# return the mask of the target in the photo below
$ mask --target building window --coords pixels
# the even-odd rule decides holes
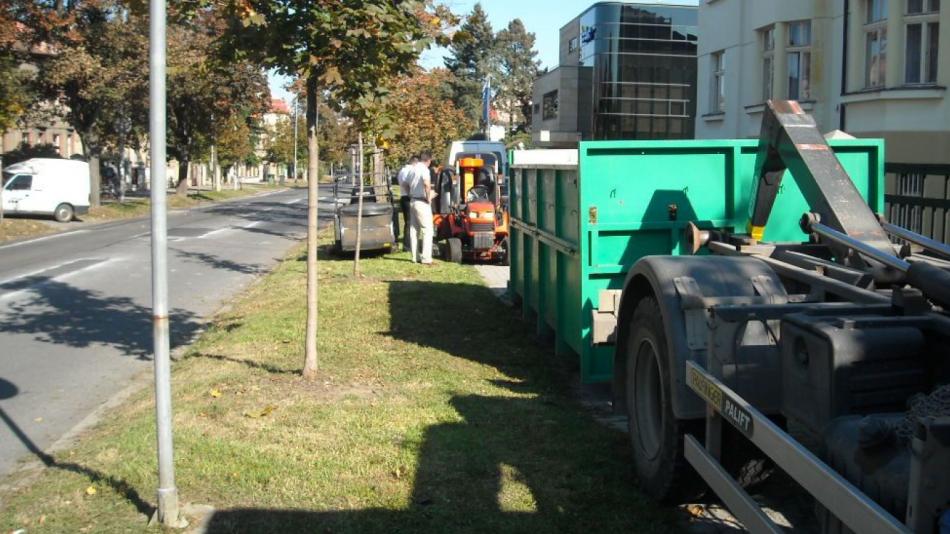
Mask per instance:
[[[579,46],[578,45],[578,39],[579,38],[575,37],[569,40],[568,45],[568,53],[572,53],[578,50]]]
[[[536,114],[540,114],[540,104],[538,103],[534,103],[533,106],[533,114],[538,115]]]
[[[788,99],[793,100],[807,100],[811,97],[810,93],[811,35],[811,24],[809,20],[788,23],[787,65],[788,69]]]
[[[881,87],[885,84],[887,35],[887,8],[888,0],[866,0],[867,17],[864,28],[865,40],[865,86],[869,88]]]
[[[936,82],[937,74],[939,35],[939,0],[907,0],[905,18],[905,66],[904,83],[909,84],[931,84]]]
[[[724,51],[720,51],[711,54],[711,68],[712,74],[711,101],[710,108],[712,113],[720,113],[725,111],[725,68]]]
[[[773,85],[772,83],[774,71],[774,26],[760,30],[762,38],[763,59],[762,82],[762,97],[765,102],[773,98]]]
[[[556,90],[545,94],[543,98],[542,106],[543,110],[542,119],[547,120],[556,119],[558,114],[558,91]]]
[[[866,0],[867,8],[866,24],[870,24],[875,22],[886,21],[888,10],[888,0]]]

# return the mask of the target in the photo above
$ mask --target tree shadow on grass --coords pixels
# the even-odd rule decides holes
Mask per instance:
[[[188,354],[186,359],[197,358],[216,360],[240,364],[250,368],[262,370],[274,374],[300,374],[300,369],[287,369],[258,361],[233,357],[224,355],[204,353],[199,353]]]
[[[26,448],[47,468],[56,469],[71,472],[85,477],[93,484],[104,484],[135,506],[139,513],[147,517],[151,516],[155,509],[153,505],[145,501],[133,486],[119,478],[76,463],[59,461],[53,456],[41,450],[4,409],[0,406],[0,419]],[[11,398],[18,393],[18,387],[0,377],[0,400]]]
[[[626,437],[601,426],[569,398],[566,374],[556,360],[545,359],[546,350],[537,348],[526,327],[512,327],[516,312],[500,303],[482,285],[394,281],[389,283],[390,336],[501,370],[508,377],[490,381],[491,385],[511,391],[511,395],[455,394],[447,401],[459,419],[428,426],[420,444],[407,443],[418,455],[409,503],[402,509],[373,508],[351,511],[315,511],[248,508],[216,511],[209,519],[206,532],[214,534],[252,532],[439,532],[668,532],[674,528],[671,511],[656,506],[636,489]],[[406,358],[421,357],[407,352]]]
[[[0,333],[21,334],[32,334],[37,341],[58,345],[81,348],[103,345],[114,347],[126,355],[145,360],[151,359],[153,322],[151,308],[140,305],[127,297],[107,296],[95,291],[80,289],[48,277],[34,276],[17,282],[31,295],[7,305],[8,310],[0,324]],[[171,313],[171,343],[173,347],[189,342],[202,325],[195,313],[175,308]]]
[[[314,511],[246,508],[218,510],[209,518],[205,532],[210,534],[276,532],[386,533],[395,532],[671,532],[673,514],[658,508],[637,491],[622,438],[610,439],[606,431],[567,404],[546,402],[543,397],[497,397],[477,395],[456,395],[449,401],[462,420],[433,425],[426,429],[419,451],[409,506],[397,510],[377,508],[345,511]]]

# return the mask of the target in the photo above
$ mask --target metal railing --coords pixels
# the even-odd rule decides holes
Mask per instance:
[[[886,163],[885,167],[888,183],[894,186],[886,188],[895,192],[891,194],[885,194],[885,216],[888,222],[950,245],[950,164],[922,164]]]

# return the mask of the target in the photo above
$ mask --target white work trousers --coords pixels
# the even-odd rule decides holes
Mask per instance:
[[[433,216],[430,204],[426,201],[413,199],[411,203],[410,213],[411,217],[410,233],[409,238],[413,262],[432,263],[433,233]],[[422,242],[422,246],[421,257],[419,253],[419,242],[420,238]]]

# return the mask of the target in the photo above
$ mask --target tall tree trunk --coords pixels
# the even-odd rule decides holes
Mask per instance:
[[[176,194],[182,197],[187,196],[189,187],[188,178],[188,170],[190,165],[189,161],[185,160],[183,161],[179,161],[178,174],[178,181],[176,185]]]
[[[125,199],[126,181],[125,171],[126,155],[125,142],[123,138],[120,144],[119,149],[119,163],[118,176],[119,184],[118,183],[119,204],[124,203]]]
[[[356,244],[354,259],[354,276],[360,277],[360,260],[361,238],[362,223],[364,183],[364,177],[363,168],[364,164],[363,141],[362,132],[358,132],[358,178],[359,182],[358,195],[358,214],[357,221]]]
[[[215,145],[211,145],[211,160],[212,182],[212,187],[215,192],[220,192],[222,189],[222,185],[221,174]]]
[[[315,74],[310,74],[307,80],[307,110],[306,114],[308,157],[308,229],[307,252],[307,316],[304,365],[302,373],[305,379],[312,380],[317,377],[318,361],[317,331],[318,327],[318,275],[317,266],[319,178],[318,111],[319,98],[318,91],[318,80]]]
[[[88,161],[90,173],[90,207],[97,207],[101,205],[101,197],[100,193],[101,187],[100,162],[100,155],[98,151],[90,151]]]

